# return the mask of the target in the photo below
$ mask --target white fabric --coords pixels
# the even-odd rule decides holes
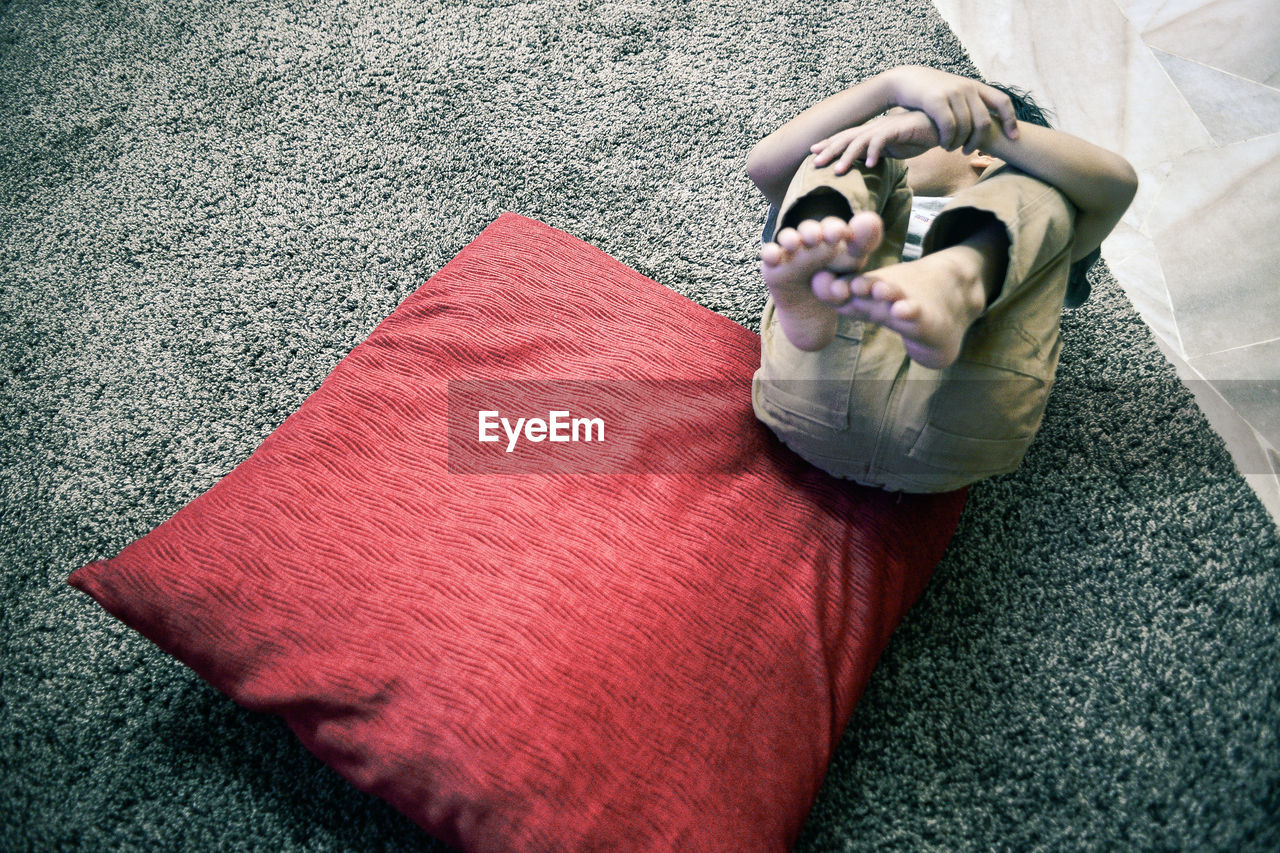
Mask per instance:
[[[933,221],[951,199],[947,197],[917,197],[913,198],[907,233],[901,258],[903,262],[915,260],[921,257],[924,237]]]

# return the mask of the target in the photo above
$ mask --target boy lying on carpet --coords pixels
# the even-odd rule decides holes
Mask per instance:
[[[1018,467],[1039,426],[1060,351],[1059,318],[1062,307],[1079,305],[1089,293],[1084,273],[1133,198],[1138,181],[1130,164],[1116,154],[1050,128],[1032,101],[974,80],[922,67],[902,67],[880,74],[809,108],[757,144],[748,157],[747,172],[771,204],[760,265],[769,294],[761,325],[763,359],[752,386],[756,415],[799,455],[832,474],[886,489],[917,492],[948,491]]]

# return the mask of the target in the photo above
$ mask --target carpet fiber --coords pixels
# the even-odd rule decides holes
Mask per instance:
[[[889,66],[910,62],[969,72],[965,53],[926,0],[833,3],[501,2],[80,2],[0,2],[0,294],[3,611],[0,632],[0,850],[212,849],[411,850],[437,847],[386,804],[353,789],[306,752],[278,719],[244,711],[66,585],[67,573],[142,536],[241,462],[396,305],[506,209],[548,222],[751,329],[764,302],[755,267],[762,206],[742,171],[749,145],[815,99]],[[895,636],[847,731],[798,850],[1172,849],[1271,850],[1280,846],[1280,547],[1274,527],[1105,269],[1087,306],[1065,315],[1061,374],[1041,434],[1020,472],[975,486],[956,537],[931,586]]]

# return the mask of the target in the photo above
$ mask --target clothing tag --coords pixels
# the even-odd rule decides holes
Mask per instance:
[[[945,206],[952,200],[948,197],[915,197],[912,201],[912,207],[901,258],[903,262],[916,260],[921,257],[923,240],[931,224]]]

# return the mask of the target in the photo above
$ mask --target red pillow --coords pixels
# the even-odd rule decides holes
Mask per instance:
[[[891,632],[924,587],[958,520],[964,494],[901,497],[830,479],[789,454],[752,416],[748,385],[759,360],[756,336],[549,226],[507,213],[397,308],[253,454],[213,488],[114,558],[78,569],[69,581],[244,706],[280,714],[308,748],[358,787],[384,798],[429,832],[465,850],[783,850],[802,827],[840,734]],[[479,442],[482,410],[527,418],[510,453],[507,440]],[[548,431],[566,435],[579,413],[603,421],[603,441],[549,441]],[[527,429],[538,411],[545,428]]]

